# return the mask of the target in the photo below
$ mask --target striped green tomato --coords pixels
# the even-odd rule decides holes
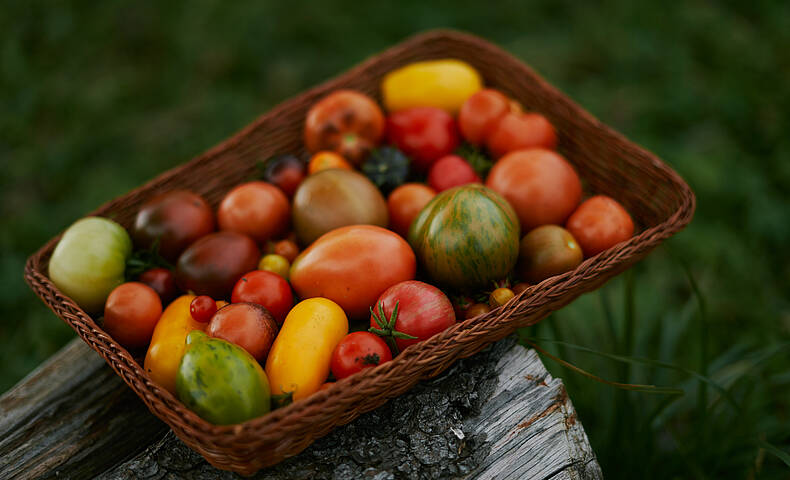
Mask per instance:
[[[433,280],[441,285],[457,289],[471,289],[489,286],[491,282],[506,277],[515,265],[518,257],[520,225],[514,210],[503,197],[482,185],[470,184],[447,190],[438,195],[427,204],[412,223],[408,238],[422,268]]]

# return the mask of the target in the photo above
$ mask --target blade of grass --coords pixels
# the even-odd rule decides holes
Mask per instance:
[[[757,444],[767,452],[772,454],[777,457],[782,461],[790,468],[790,455],[785,451],[766,441],[761,439],[757,441]]]

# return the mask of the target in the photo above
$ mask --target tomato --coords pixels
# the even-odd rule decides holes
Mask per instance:
[[[233,290],[231,298],[231,303],[246,302],[261,305],[269,311],[278,324],[282,324],[288,312],[293,305],[293,296],[289,284],[282,276],[269,271],[257,270],[245,274],[236,284]]]
[[[276,395],[291,392],[295,401],[306,397],[319,390],[328,377],[332,354],[336,346],[348,333],[348,320],[342,308],[327,298],[310,298],[299,303],[290,311],[270,350],[266,363],[265,371],[270,381],[272,394]]]
[[[210,297],[206,295],[200,295],[193,299],[190,305],[190,314],[194,320],[203,323],[208,323],[211,319],[211,318],[217,310],[216,302]]]
[[[458,186],[471,183],[482,183],[480,178],[468,162],[459,156],[455,155],[448,155],[435,162],[431,168],[428,177],[428,183],[435,191],[439,193],[445,190]]]
[[[578,242],[587,257],[593,256],[631,237],[634,231],[633,221],[623,206],[615,200],[607,196],[599,195],[590,198],[581,204],[568,220],[566,227]]]
[[[280,255],[274,254],[269,254],[262,257],[258,265],[258,270],[266,271],[274,273],[286,280],[289,278],[290,264],[286,258]]]
[[[176,296],[178,291],[175,280],[175,277],[172,271],[165,268],[153,268],[144,272],[139,276],[138,281],[147,285],[156,291],[160,298],[163,304],[167,304]]]
[[[319,171],[333,168],[337,168],[349,170],[353,169],[350,163],[344,159],[341,155],[331,151],[321,151],[314,154],[311,158],[308,164],[308,173],[313,174]]]
[[[309,152],[317,152],[323,150],[331,150],[339,154],[354,165],[360,165],[369,152],[378,145],[383,135],[385,123],[383,114],[375,101],[363,93],[351,90],[338,90],[325,97],[310,108],[307,114],[304,130],[304,142]]]
[[[386,146],[373,150],[361,167],[362,172],[384,193],[388,193],[405,182],[410,172],[410,160],[402,152],[395,148]]]
[[[516,296],[520,294],[522,292],[526,290],[531,286],[529,283],[524,282],[520,282],[513,285],[512,290]]]
[[[429,106],[443,109],[454,115],[467,98],[482,87],[482,80],[479,73],[470,65],[457,59],[443,59],[417,62],[412,63],[390,72],[384,77],[381,87],[383,102],[389,111],[396,111],[414,107]]]
[[[556,225],[545,225],[535,228],[523,237],[520,243],[519,261],[516,270],[521,277],[533,283],[537,283],[551,276],[566,272],[575,268],[582,262],[583,258],[582,250],[572,235],[565,229]]]
[[[450,114],[443,110],[432,107],[416,107],[399,111],[388,116],[387,121],[387,133],[388,139],[413,160],[414,167],[420,171],[427,171],[436,160],[453,152],[459,144],[459,136],[455,120]]]
[[[158,195],[149,200],[142,206],[137,215],[131,233],[135,244],[138,248],[149,249],[158,241],[158,251],[161,256],[171,262],[175,261],[184,249],[199,238],[213,231],[215,227],[215,219],[213,211],[207,202],[200,196],[192,192],[184,190],[175,190]]]
[[[219,206],[217,214],[220,230],[232,231],[248,235],[261,244],[271,238],[277,238],[287,231],[290,220],[290,205],[284,193],[276,187],[266,182],[256,181],[242,184],[231,190],[223,199]]]
[[[415,255],[404,239],[393,232],[380,227],[365,225],[355,225],[336,229],[324,235],[299,255],[292,265],[290,273],[291,284],[300,298],[325,297],[340,305],[351,318],[363,318],[384,290],[397,283],[414,278],[416,267]]]
[[[499,160],[492,168],[486,181],[486,185],[506,198],[516,211],[523,233],[538,226],[548,224],[562,225],[579,203],[582,192],[581,181],[572,166],[558,153],[542,149],[531,149],[512,152]]]
[[[294,241],[289,239],[285,239],[278,242],[274,244],[272,253],[279,255],[285,258],[289,263],[293,261],[298,255],[300,251],[298,245]]]
[[[426,283],[418,281],[404,281],[392,286],[382,293],[376,302],[370,320],[371,332],[383,334],[387,337],[393,338],[398,349],[402,350],[411,345],[427,339],[451,326],[456,323],[456,319],[453,306],[445,294],[435,287]],[[410,336],[415,338],[404,338],[396,332]],[[394,323],[386,324],[394,318]]]
[[[408,183],[401,186],[392,191],[388,198],[387,202],[390,220],[389,227],[404,238],[408,235],[409,228],[412,222],[427,203],[436,195],[436,191],[426,185],[415,183]]]
[[[492,89],[483,89],[468,98],[461,107],[458,118],[459,128],[464,138],[470,143],[477,146],[483,145],[500,118],[510,111],[510,100],[499,91]]]
[[[557,136],[553,125],[542,115],[535,113],[508,113],[501,118],[493,128],[487,138],[486,143],[488,150],[495,159],[513,151],[531,148],[537,148],[554,149],[557,144]]]
[[[155,327],[162,313],[162,304],[158,295],[150,286],[137,282],[128,282],[117,287],[109,294],[105,307],[103,329],[115,340],[128,349],[144,347],[149,344]]]
[[[374,367],[391,360],[392,354],[386,343],[378,336],[368,332],[361,331],[348,334],[335,348],[332,355],[330,367],[332,373],[338,381],[364,369]]]
[[[508,302],[515,297],[514,291],[509,288],[501,287],[492,291],[489,297],[489,306],[492,308],[496,308],[504,305]]]
[[[264,361],[277,334],[277,326],[270,312],[259,304],[245,302],[241,303],[234,302],[219,309],[212,317],[206,329],[206,333],[211,337],[223,339],[241,347],[259,361]]]
[[[126,261],[132,250],[132,242],[124,227],[108,219],[97,217],[88,217],[77,221],[66,230],[56,246],[50,259],[48,267],[48,276],[59,290],[69,297],[88,313],[96,313],[101,311],[109,294],[114,288],[123,283]]]
[[[489,304],[481,303],[476,303],[467,309],[465,313],[465,319],[471,319],[487,313],[492,310]]]
[[[293,155],[278,155],[265,161],[263,172],[263,180],[276,186],[282,190],[289,198],[292,197],[299,185],[306,176],[305,165],[300,159]]]
[[[194,243],[182,253],[178,260],[176,268],[176,283],[184,291],[191,291],[197,294],[210,296],[215,299],[229,298],[232,289],[238,279],[246,273],[256,269],[260,256],[260,252],[254,241],[248,236],[234,232],[224,231],[210,234],[203,237]]]
[[[388,220],[387,205],[379,189],[366,177],[358,172],[338,169],[330,169],[309,176],[298,189],[293,201],[293,226],[299,240],[304,245],[309,245],[322,235],[337,228],[349,225],[368,224],[386,227]]]

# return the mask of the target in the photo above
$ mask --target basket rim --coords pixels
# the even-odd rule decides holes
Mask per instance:
[[[89,346],[101,354],[107,362],[141,398],[152,412],[171,426],[172,419],[151,407],[158,400],[194,434],[216,437],[218,443],[251,435],[263,440],[277,438],[272,433],[276,425],[302,415],[305,411],[317,409],[329,399],[353,396],[363,382],[373,377],[386,378],[397,373],[398,368],[408,361],[421,362],[437,346],[451,342],[456,335],[482,335],[491,320],[503,321],[511,317],[519,306],[542,301],[548,305],[562,295],[580,275],[591,281],[604,271],[618,266],[624,258],[649,249],[684,228],[692,219],[696,204],[695,194],[681,176],[651,152],[627,139],[621,134],[602,122],[536,73],[522,61],[499,47],[474,35],[451,29],[434,29],[414,35],[338,74],[285,100],[259,116],[232,136],[192,159],[156,176],[142,185],[105,203],[88,215],[99,215],[109,210],[134,193],[144,191],[178,175],[182,167],[209,161],[240,142],[254,131],[301,99],[320,95],[335,89],[338,81],[364,71],[376,63],[380,55],[396,48],[409,48],[441,39],[484,46],[506,55],[529,71],[542,88],[560,95],[575,108],[576,113],[607,136],[627,143],[636,148],[651,165],[668,176],[673,191],[681,199],[678,207],[668,218],[611,248],[585,260],[574,270],[547,279],[520,293],[513,301],[482,316],[459,322],[445,331],[406,349],[390,361],[338,381],[328,389],[318,391],[307,398],[254,419],[236,425],[213,425],[189,410],[168,391],[156,384],[129,352],[99,327],[96,321],[54,285],[45,272],[49,256],[62,235],[63,231],[48,241],[26,260],[25,279],[34,291],[54,312],[68,323]],[[144,389],[139,392],[132,382],[132,375],[144,381]],[[79,328],[75,320],[81,320],[88,329]],[[46,300],[45,293],[56,301]],[[115,352],[108,356],[102,352]]]

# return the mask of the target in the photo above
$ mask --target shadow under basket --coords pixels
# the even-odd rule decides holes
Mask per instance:
[[[414,61],[457,57],[480,71],[486,86],[496,88],[521,102],[526,109],[543,113],[556,128],[560,141],[558,150],[575,166],[589,192],[607,194],[624,204],[638,225],[637,235],[585,261],[574,270],[533,285],[508,304],[475,319],[463,321],[428,340],[406,349],[392,361],[359,373],[298,402],[242,424],[217,427],[198,417],[167,391],[154,383],[135,358],[99,327],[93,318],[57,289],[47,276],[48,261],[60,236],[51,240],[27,260],[24,277],[36,294],[112,367],[146,404],[151,412],[168,424],[179,438],[218,468],[249,475],[299,453],[318,437],[399,395],[423,379],[435,376],[457,361],[514,332],[518,328],[534,324],[583,293],[592,291],[645,256],[651,249],[690,223],[696,202],[688,185],[662,161],[606,126],[546,82],[518,59],[480,38],[453,31],[440,30],[419,34],[369,59],[341,75],[284,102],[218,146],[96,210],[92,215],[110,216],[129,229],[141,204],[157,193],[177,189],[189,189],[204,196],[214,207],[232,187],[253,177],[257,162],[279,153],[304,153],[302,137],[304,117],[313,103],[338,88],[358,89],[378,99],[380,79],[390,71]]]

